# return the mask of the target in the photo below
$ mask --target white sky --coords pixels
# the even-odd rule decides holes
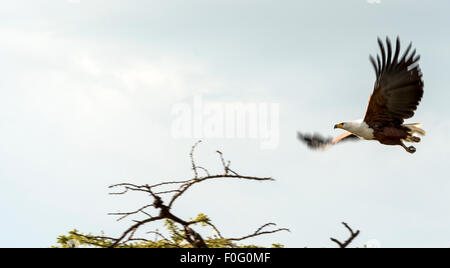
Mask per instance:
[[[277,181],[269,183],[209,183],[195,189],[181,200],[174,212],[188,219],[200,212],[208,214],[225,235],[236,236],[248,234],[265,222],[274,222],[293,231],[249,241],[266,245],[276,241],[290,247],[333,247],[330,236],[346,239],[347,232],[339,223],[345,221],[362,232],[354,245],[362,246],[368,240],[377,239],[383,247],[450,247],[450,203],[448,169],[450,145],[447,141],[450,130],[449,91],[445,88],[450,82],[448,71],[450,67],[448,1],[385,0],[381,1],[296,1],[242,0],[143,1],[93,0],[87,1],[35,0],[2,1],[0,8],[0,139],[0,209],[2,213],[0,247],[47,247],[55,244],[56,237],[74,228],[85,232],[115,234],[123,230],[127,223],[117,223],[106,213],[137,208],[147,200],[138,196],[126,198],[109,197],[107,186],[117,182],[154,183],[175,178],[183,179],[191,175],[188,154],[194,139],[173,139],[170,132],[173,104],[181,102],[189,103],[199,94],[207,101],[280,103],[280,146],[275,150],[260,150],[259,141],[243,139],[206,139],[199,148],[197,159],[205,166],[220,169],[214,151],[220,148],[236,170],[249,175],[274,177]],[[424,74],[425,95],[413,122],[423,122],[428,133],[414,155],[407,154],[402,148],[382,146],[374,142],[347,143],[324,153],[311,152],[296,140],[296,130],[319,131],[325,134],[338,135],[332,128],[335,123],[362,117],[375,78],[367,55],[378,53],[376,36],[401,37],[403,49],[410,40],[421,56],[421,68]]]

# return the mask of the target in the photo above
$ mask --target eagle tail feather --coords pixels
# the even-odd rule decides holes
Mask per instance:
[[[412,135],[417,134],[421,136],[425,136],[426,132],[422,127],[423,124],[421,123],[414,123],[412,124],[403,124],[403,126],[409,129],[411,134]]]

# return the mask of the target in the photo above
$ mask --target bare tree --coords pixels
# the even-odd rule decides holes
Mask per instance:
[[[138,185],[130,183],[122,183],[109,186],[110,189],[119,190],[109,194],[114,195],[124,195],[131,192],[137,192],[146,194],[151,198],[152,202],[132,211],[128,212],[109,213],[109,215],[118,216],[118,221],[122,220],[131,216],[140,215],[145,217],[141,220],[135,220],[131,226],[127,229],[118,237],[94,236],[75,233],[74,234],[88,239],[91,245],[114,248],[134,242],[149,242],[150,240],[146,238],[139,238],[135,237],[136,232],[142,227],[147,224],[163,220],[169,221],[171,224],[179,224],[181,232],[176,234],[191,246],[197,248],[205,248],[209,246],[198,232],[194,230],[193,225],[200,223],[210,226],[221,240],[226,241],[229,247],[237,246],[233,242],[239,241],[263,235],[276,233],[282,231],[290,231],[286,228],[276,228],[276,223],[267,223],[258,228],[254,233],[240,237],[232,238],[224,237],[217,227],[204,215],[193,220],[186,220],[177,216],[172,212],[172,208],[177,200],[191,188],[203,182],[210,180],[226,179],[258,181],[274,181],[269,177],[259,177],[243,175],[240,174],[230,168],[231,162],[225,160],[222,152],[218,151],[217,152],[223,171],[217,174],[210,173],[209,170],[197,164],[194,158],[194,151],[201,141],[199,141],[192,146],[190,154],[189,153],[193,174],[193,178],[177,181],[168,181],[151,185]],[[161,233],[157,231],[151,231],[146,234],[153,234],[167,242],[177,246],[171,239],[167,238]],[[149,209],[157,210],[157,214],[154,215],[150,214]],[[176,233],[178,229],[173,229]]]

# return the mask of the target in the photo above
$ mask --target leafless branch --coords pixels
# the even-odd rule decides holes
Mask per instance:
[[[112,241],[114,241],[110,247],[113,248],[119,245],[124,238],[132,232],[134,232],[141,226],[147,223],[163,219],[163,217],[152,217],[145,220],[141,221],[140,221],[136,223],[125,231],[120,237],[116,239],[112,239]],[[130,241],[128,240],[124,241],[126,242]]]
[[[230,172],[237,176],[240,176],[237,173],[230,169],[231,161],[230,161],[225,162],[225,160],[223,156],[223,153],[221,151],[217,150],[216,152],[219,154],[222,165],[224,169],[225,175],[228,175],[229,173]]]
[[[192,167],[193,172],[194,170],[195,178],[198,178],[198,173],[197,168],[198,168],[195,163],[194,156],[194,152],[195,148],[199,145],[198,144],[202,142],[201,140],[200,140],[196,142],[192,147],[190,154],[191,161]]]
[[[116,220],[119,221],[131,215],[136,215],[134,214],[142,213],[149,217],[153,217],[148,213],[144,210],[150,207],[153,207],[153,204],[151,204],[149,205],[144,206],[139,209],[135,211],[122,213],[121,212],[113,213],[108,213],[108,215],[115,216],[122,216]]]
[[[108,214],[121,217],[117,220],[121,220],[129,216],[141,213],[149,217],[139,221],[134,221],[133,225],[123,232],[121,236],[117,238],[108,238],[112,243],[110,247],[115,247],[135,240],[134,235],[141,226],[160,220],[170,220],[182,226],[185,234],[179,234],[193,247],[208,247],[201,235],[194,230],[191,226],[199,221],[186,221],[174,215],[171,211],[174,202],[193,186],[208,180],[223,179],[260,181],[274,181],[269,177],[261,177],[241,175],[230,169],[231,162],[224,159],[222,152],[218,151],[220,162],[223,168],[223,174],[218,174],[212,175],[207,169],[196,164],[194,156],[195,149],[201,142],[200,140],[193,145],[189,154],[194,177],[188,180],[174,181],[168,181],[151,185],[138,185],[130,183],[122,183],[109,186],[110,189],[118,189],[120,191],[109,193],[113,195],[123,195],[130,192],[140,192],[148,194],[153,199],[153,203],[142,207],[134,211],[122,213],[122,212]],[[285,228],[281,228],[273,230],[264,230],[270,226],[276,226],[272,222],[262,226],[252,234],[238,238],[227,239],[233,241],[240,241],[245,239],[262,235],[275,233],[281,231],[290,231]],[[203,222],[215,230],[219,237],[225,239],[215,225],[209,222]],[[152,216],[145,210],[150,208],[157,210],[159,214],[156,216]],[[168,200],[168,205],[162,200],[161,195],[169,195]],[[198,170],[202,170],[206,175],[202,176],[199,174]],[[164,238],[159,232],[148,232],[156,234]],[[167,189],[160,189],[164,187]]]
[[[191,187],[194,185],[207,180],[223,178],[230,178],[247,180],[264,181],[272,181],[273,179],[269,177],[265,177],[265,178],[249,176],[233,175],[211,175],[213,176],[208,176],[201,178],[194,179],[180,186],[179,191],[172,198],[169,203],[169,207],[172,207],[173,203]]]
[[[205,222],[205,224],[209,225],[217,234],[218,237],[222,239],[224,239],[224,238],[219,230],[215,225],[208,221],[209,222]]]
[[[163,234],[157,231],[149,231],[145,233],[148,234],[154,234],[156,235],[155,239],[155,243],[157,240],[158,242],[157,237],[161,237],[162,239],[168,241],[169,243],[170,239],[166,238]]]
[[[355,233],[353,230],[347,223],[343,222],[341,223],[348,229],[350,233],[350,237],[344,242],[343,243],[338,240],[334,238],[330,238],[331,240],[332,241],[339,245],[340,248],[347,248],[350,244],[360,233],[360,232],[358,229]]]
[[[277,233],[275,232],[285,231],[290,232],[290,230],[286,228],[279,228],[274,230],[270,230],[264,231],[263,230],[270,226],[276,226],[276,224],[274,223],[268,223],[263,225],[259,228],[252,234],[248,235],[238,238],[228,238],[228,240],[233,241],[239,241],[254,237],[263,235],[268,234]]]

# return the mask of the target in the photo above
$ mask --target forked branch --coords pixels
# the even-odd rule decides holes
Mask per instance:
[[[331,238],[329,239],[339,245],[340,248],[347,248],[352,242],[360,233],[360,231],[358,230],[355,232],[347,223],[343,222],[342,223],[345,227],[350,232],[350,236],[345,242],[341,242],[338,240],[334,238]]]

